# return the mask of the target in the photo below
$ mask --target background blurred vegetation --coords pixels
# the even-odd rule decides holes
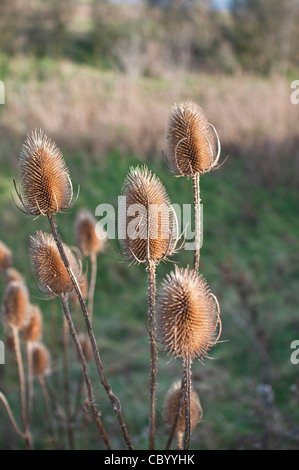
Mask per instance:
[[[299,302],[299,225],[298,208],[299,192],[298,107],[290,102],[290,82],[299,77],[299,2],[295,0],[232,0],[230,10],[213,9],[210,1],[156,0],[131,5],[97,0],[28,0],[2,0],[0,23],[0,79],[5,82],[6,102],[0,108],[0,238],[13,250],[14,266],[22,272],[28,284],[32,301],[39,304],[44,314],[44,341],[52,351],[55,380],[61,380],[62,362],[56,349],[61,323],[59,302],[42,300],[33,279],[28,255],[29,235],[40,229],[49,230],[45,220],[25,218],[12,203],[13,178],[18,178],[18,156],[26,133],[39,126],[58,143],[65,156],[75,188],[80,185],[80,196],[71,212],[57,218],[64,242],[74,245],[73,224],[77,210],[85,206],[93,213],[99,203],[111,203],[116,207],[124,178],[130,165],[146,162],[160,177],[174,203],[191,203],[191,183],[169,175],[163,162],[167,119],[172,103],[187,99],[197,100],[218,131],[227,161],[221,169],[201,178],[201,191],[204,208],[204,242],[201,255],[201,271],[220,301],[223,324],[223,341],[210,352],[214,359],[193,365],[193,382],[202,402],[205,417],[192,437],[192,449],[297,449],[299,440],[298,367],[290,363],[290,343],[299,336],[298,306]],[[95,328],[106,372],[123,405],[125,418],[136,448],[147,448],[149,351],[145,322],[146,279],[143,266],[129,266],[120,260],[117,242],[112,241],[100,257],[95,302]],[[166,390],[181,374],[180,364],[161,353],[159,361],[158,392],[158,446],[162,448],[168,437],[160,415]],[[6,365],[0,367],[0,388],[7,392],[17,417],[19,408],[15,366],[12,355],[7,352]],[[99,383],[96,390],[105,423],[117,448],[123,446],[113,414]],[[42,401],[36,400],[33,434],[37,448],[49,448]],[[21,448],[23,444],[12,432],[4,411],[0,407],[0,448]],[[87,434],[77,436],[77,447],[99,448],[92,423]],[[173,259],[185,266],[193,261],[191,253],[183,250]],[[173,265],[167,264],[158,269],[158,284]],[[71,373],[75,385],[78,374],[78,365],[74,360]],[[57,313],[58,337],[53,341],[53,323]],[[4,279],[0,277],[0,298],[3,292]],[[0,326],[0,339],[5,336]]]

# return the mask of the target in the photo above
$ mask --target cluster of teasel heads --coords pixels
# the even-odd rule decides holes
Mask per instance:
[[[166,190],[157,176],[145,166],[141,168],[131,168],[124,182],[122,193],[126,198],[125,217],[121,219],[127,234],[121,242],[123,253],[128,260],[144,263],[148,281],[148,312],[147,319],[150,342],[150,371],[149,449],[155,449],[156,419],[157,358],[157,341],[168,352],[183,361],[182,381],[171,388],[165,400],[163,416],[172,436],[177,435],[179,448],[189,449],[190,435],[202,416],[202,409],[196,393],[191,384],[191,365],[194,360],[206,357],[209,350],[219,339],[221,328],[219,304],[202,275],[198,274],[200,247],[200,200],[199,181],[200,175],[217,168],[220,155],[220,142],[215,129],[207,120],[201,108],[193,102],[185,102],[172,108],[168,124],[168,142],[166,160],[171,171],[177,176],[191,177],[193,184],[195,231],[195,244],[193,268],[176,268],[162,283],[160,291],[156,295],[156,269],[160,262],[166,260],[176,252],[179,237],[176,217]],[[82,271],[81,263],[68,246],[62,242],[58,232],[55,217],[58,212],[63,212],[72,205],[73,191],[70,175],[61,153],[54,143],[41,131],[36,131],[29,136],[23,146],[20,163],[20,189],[15,185],[23,211],[31,215],[48,217],[51,233],[36,232],[30,239],[30,255],[35,275],[43,291],[61,298],[65,320],[77,349],[87,389],[89,405],[100,433],[108,449],[111,445],[96,408],[87,362],[94,358],[100,378],[116,414],[123,437],[129,449],[133,449],[122,415],[122,409],[105,376],[91,321],[96,274],[96,256],[104,249],[106,236],[95,231],[96,221],[87,210],[80,211],[75,222],[75,236],[82,255],[90,260],[92,273],[89,287]],[[68,299],[74,295],[80,304],[87,329],[88,336],[77,333],[68,305]],[[6,267],[10,254],[0,246],[0,262]],[[139,220],[132,233],[132,226],[135,222],[136,211],[129,211],[133,207],[139,207]],[[172,443],[169,438],[167,447]],[[42,360],[35,360],[42,365]]]

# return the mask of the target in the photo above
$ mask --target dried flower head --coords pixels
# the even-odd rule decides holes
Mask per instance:
[[[88,335],[84,334],[85,333],[81,333],[77,335],[80,342],[85,358],[87,362],[90,362],[91,361],[93,357],[93,353],[91,344]]]
[[[174,253],[177,238],[174,215],[167,192],[161,182],[156,175],[151,173],[146,166],[140,168],[131,168],[125,180],[122,193],[126,198],[125,218],[120,223],[123,232],[124,238],[120,240],[125,256],[129,259],[133,259],[139,262],[145,262],[151,260],[157,262]]]
[[[6,285],[13,281],[24,282],[24,281],[23,277],[19,271],[12,267],[7,269],[5,274],[6,276]]]
[[[18,195],[27,213],[34,215],[43,215],[50,216],[62,211],[69,207],[72,199],[72,186],[67,167],[60,151],[52,140],[48,138],[44,132],[41,130],[28,135],[26,140],[22,148],[20,159],[20,184],[21,190]]]
[[[12,259],[12,254],[9,248],[0,240],[0,272],[6,270],[10,265],[11,267]]]
[[[176,382],[169,390],[166,396],[163,408],[163,412],[162,416],[165,423],[168,428],[172,429],[175,423],[177,415],[178,408],[180,405],[180,409],[175,430],[176,433],[185,433],[185,414],[184,393],[181,400],[181,382]],[[193,432],[197,424],[201,421],[203,416],[203,412],[201,404],[198,396],[193,387],[191,387],[190,400],[190,413],[191,421],[190,425],[191,429],[191,432]]]
[[[29,303],[29,296],[27,288],[23,282],[14,281],[7,285],[4,293],[4,297],[2,306],[3,322],[5,327],[15,328],[20,329],[26,322],[28,317]]]
[[[36,343],[33,343],[32,354],[32,358],[33,374],[36,376],[43,375],[49,373],[50,369],[50,355],[49,351],[46,346],[42,343],[38,342],[34,342]]]
[[[73,291],[73,285],[68,273],[64,265],[52,234],[44,233],[42,231],[38,231],[35,236],[30,236],[30,255],[34,273],[39,281],[43,290],[48,293],[59,295]],[[69,248],[69,247],[63,244],[64,249],[72,270],[80,284],[80,267],[76,258]]]
[[[29,310],[28,319],[26,323],[23,327],[20,332],[21,338],[25,341],[29,342],[33,342],[40,341],[42,335],[42,331],[43,321],[41,311],[37,305],[31,305]]]
[[[75,221],[75,235],[77,244],[80,249],[85,256],[88,256],[92,254],[96,254],[103,251],[106,239],[106,233],[99,223],[97,224],[96,220],[90,212],[86,209],[82,209],[78,214]]]
[[[175,104],[172,108],[168,124],[168,146],[166,158],[169,167],[172,172],[178,175],[193,175],[197,173],[202,174],[209,171],[217,165],[220,154],[220,144],[218,136],[215,129],[207,120],[201,107],[192,101],[188,101],[180,104]]]
[[[176,267],[176,271],[169,274],[163,284],[157,300],[157,329],[160,342],[164,345],[167,351],[174,354],[177,357],[193,359],[206,356],[208,350],[217,342],[216,335],[216,331],[217,327],[220,322],[218,303],[210,292],[208,287],[206,281],[193,270],[185,269],[180,269]]]

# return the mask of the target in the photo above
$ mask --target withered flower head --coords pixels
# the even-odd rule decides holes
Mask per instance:
[[[168,428],[172,429],[175,423],[178,408],[180,405],[180,409],[175,430],[176,433],[185,433],[185,409],[184,396],[181,397],[181,382],[176,382],[169,390],[166,396],[163,408],[163,412],[162,416],[165,423]],[[197,424],[201,421],[203,416],[203,412],[201,404],[198,396],[193,387],[191,387],[190,400],[191,432],[193,432]]]
[[[209,171],[215,167],[218,162],[220,154],[220,144],[218,136],[214,127],[208,123],[203,111],[199,105],[191,101],[187,101],[177,105],[176,103],[172,108],[168,123],[168,133],[167,137],[168,143],[166,158],[169,168],[174,174],[182,176],[187,175],[202,174]]]
[[[44,132],[41,130],[28,135],[26,140],[22,148],[20,159],[20,183],[21,191],[17,193],[27,213],[34,215],[41,215],[50,216],[62,211],[69,207],[72,199],[72,186],[68,170],[63,157],[60,151],[52,140],[48,138]]]
[[[5,271],[10,265],[11,267],[12,259],[12,254],[9,248],[0,240],[0,272],[3,271]]]
[[[35,236],[30,236],[30,256],[34,273],[39,281],[43,290],[48,293],[59,295],[73,291],[73,285],[68,273],[64,265],[52,234],[44,233],[42,231],[38,231]],[[80,267],[74,255],[69,248],[69,247],[63,244],[64,249],[72,270],[80,284]]]
[[[142,263],[151,260],[157,262],[174,253],[177,238],[174,215],[167,192],[161,182],[156,175],[151,173],[146,166],[140,168],[131,168],[125,179],[122,193],[126,199],[125,216],[121,223],[122,228],[124,232],[124,238],[120,240],[125,255],[128,259],[132,259]]]
[[[193,359],[206,356],[207,352],[216,342],[216,331],[217,327],[220,322],[218,304],[215,300],[210,291],[205,280],[194,271],[187,269],[180,269],[176,267],[176,271],[167,276],[162,285],[157,301],[157,329],[159,340],[165,347],[168,352],[172,353],[177,357]]]
[[[106,239],[106,233],[102,227],[96,221],[92,214],[86,209],[82,209],[78,214],[75,221],[75,235],[77,244],[80,249],[85,256],[96,254],[103,251]]]
[[[36,376],[42,375],[46,374],[50,372],[50,355],[49,351],[46,346],[42,343],[38,342],[34,342],[36,343],[33,343],[32,354],[32,358],[33,374]]]
[[[22,328],[20,332],[21,337],[24,341],[29,342],[33,342],[40,341],[42,335],[42,331],[43,321],[41,311],[37,305],[31,305],[29,309],[28,319],[25,324]]]
[[[15,328],[20,329],[26,322],[28,317],[29,303],[29,296],[27,288],[23,282],[13,281],[7,285],[4,293],[4,297],[2,306],[3,322],[5,327]]]

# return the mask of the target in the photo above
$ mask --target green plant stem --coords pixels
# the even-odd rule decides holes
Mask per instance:
[[[149,440],[149,447],[152,451],[155,447],[156,419],[156,400],[157,378],[157,366],[158,356],[156,338],[155,309],[156,311],[156,266],[154,261],[149,260],[147,264],[148,292],[148,326],[150,341],[151,369],[150,376],[150,417]]]
[[[65,404],[66,408],[67,428],[67,433],[69,446],[70,450],[75,450],[74,429],[73,431],[72,413],[70,395],[70,385],[69,362],[69,330],[67,321],[64,315],[63,322],[63,366],[64,372],[63,376]]]
[[[184,386],[184,401],[185,409],[184,407],[185,413],[185,425],[184,446],[184,450],[189,450],[190,443],[191,425],[191,414],[190,410],[191,390],[191,359],[185,357],[183,366],[184,368],[183,380]]]
[[[55,449],[58,450],[58,445],[55,436],[54,426],[52,421],[51,406],[50,399],[45,380],[44,375],[39,375],[38,378],[42,392],[45,404],[48,426],[50,440],[52,443]]]
[[[199,173],[192,176],[193,188],[194,215],[195,225],[195,244],[193,264],[193,268],[197,273],[199,269],[200,254],[201,238],[201,212],[200,214],[201,209],[200,202],[201,202],[200,197],[200,177]]]
[[[88,367],[81,344],[78,337],[69,309],[67,296],[63,293],[61,296],[61,301],[63,309],[69,328],[71,334],[80,359],[83,371],[88,393],[90,407],[91,407],[96,424],[107,447],[110,451],[112,449],[111,445],[104,428],[100,418],[99,413],[95,407],[95,403],[92,386],[88,369]]]
[[[88,334],[90,338],[92,348],[95,361],[100,378],[118,420],[122,434],[127,445],[130,450],[134,450],[133,449],[122,414],[121,404],[118,398],[114,394],[105,376],[99,352],[92,327],[88,311],[84,300],[81,291],[78,281],[72,270],[69,262],[64,250],[62,242],[58,232],[56,222],[54,216],[49,215],[48,218],[53,235],[62,260],[73,284],[75,290],[82,310]]]

